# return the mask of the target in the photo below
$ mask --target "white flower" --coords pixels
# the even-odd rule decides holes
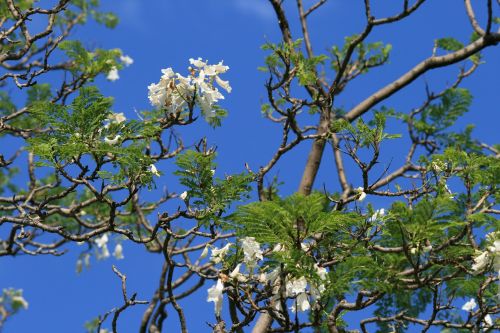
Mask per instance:
[[[311,285],[310,288],[310,293],[313,300],[316,300],[320,298],[322,294],[326,289],[324,285],[325,284],[320,284],[317,288],[315,285]]]
[[[246,237],[241,240],[241,241],[244,254],[244,260],[247,265],[252,266],[259,260],[263,260],[262,251],[260,248],[260,244],[256,241],[254,237]]]
[[[307,283],[307,281],[305,277],[301,277],[301,278],[290,280],[286,282],[286,290],[287,296],[293,296],[297,295],[306,291]]]
[[[417,254],[418,252],[418,248],[414,247],[410,248],[410,253],[413,254]]]
[[[239,270],[240,270],[241,263],[239,263],[233,270],[229,275],[229,277],[234,278],[236,278],[238,274],[240,274]]]
[[[88,267],[86,268],[90,267],[90,254],[86,253],[83,257],[83,262],[85,266],[86,267]]]
[[[279,282],[280,269],[279,267],[268,273],[264,273],[260,274],[259,279],[260,282],[264,284],[268,283],[269,281],[271,285],[277,285],[276,281],[277,282]]]
[[[179,195],[180,200],[181,199],[182,200],[186,200],[186,199],[188,195],[187,191],[185,191],[183,192]]]
[[[211,256],[210,260],[215,263],[220,263],[223,259],[229,250],[229,247],[233,244],[229,243],[222,247],[224,248],[219,249],[215,247],[211,249]]]
[[[488,314],[484,317],[484,322],[487,327],[493,326],[493,321],[492,317]]]
[[[462,306],[462,310],[470,312],[472,312],[477,305],[474,298],[472,298]]]
[[[110,255],[107,245],[107,244],[109,240],[107,234],[103,234],[100,238],[95,239],[95,244],[96,242],[97,247],[101,249],[101,253],[98,253],[97,255],[97,259],[104,259],[109,257]]]
[[[212,76],[224,73],[228,70],[229,70],[229,67],[222,64],[224,63],[222,61],[215,65],[206,65],[204,69],[206,74],[207,75]]]
[[[314,267],[316,272],[320,278],[322,280],[326,280],[328,273],[326,268],[322,267],[320,267],[316,264],[314,264]]]
[[[208,116],[212,115],[212,109],[214,104],[221,100],[225,97],[215,88],[210,87],[206,84],[202,84],[200,87],[200,92],[201,94],[197,96],[197,102],[204,115]]]
[[[499,256],[500,254],[500,240],[495,240],[497,241],[494,241],[492,246],[490,246],[487,248],[488,252],[489,252],[493,255]]]
[[[431,164],[433,169],[437,172],[438,172],[438,173],[442,171],[442,167],[441,167],[440,163],[436,162],[432,162],[432,164]]]
[[[283,244],[279,243],[277,243],[273,248],[272,252],[284,252],[285,250],[285,248]]]
[[[380,209],[375,211],[373,215],[370,217],[368,221],[370,222],[374,222],[380,219],[385,216],[385,209],[383,208]]]
[[[112,114],[108,116],[108,118],[109,120],[118,124],[122,123],[122,122],[126,121],[126,116],[125,118],[124,113],[112,113]]]
[[[364,189],[363,187],[359,187],[354,190],[357,192],[358,192],[358,196],[357,201],[363,201],[366,197],[367,196],[365,192],[364,193]]]
[[[191,58],[189,60],[190,64],[191,64],[199,68],[202,68],[206,66],[207,64],[207,63],[202,61],[202,58],[195,59]]]
[[[223,287],[224,289],[223,282],[219,279],[218,279],[216,284],[210,288],[208,289],[208,293],[207,302],[214,302],[215,312],[216,315],[219,316],[222,308],[223,294]]]
[[[294,304],[291,308],[292,312],[301,311],[305,311],[309,309],[310,305],[306,291],[307,285],[307,281],[305,277],[300,277],[300,278],[287,281],[286,284],[286,293],[288,297],[297,296]]]
[[[94,240],[99,249],[106,245],[109,240],[107,234],[103,234],[101,237],[97,238]]]
[[[170,106],[173,104],[172,101],[173,88],[175,88],[175,84],[174,80],[175,74],[171,68],[161,69],[162,75],[160,81],[156,84],[152,84],[148,86],[148,97],[152,105],[156,107],[161,107]]]
[[[13,296],[12,299],[12,303],[17,303],[23,307],[24,309],[28,309],[29,303],[25,300],[23,296],[17,295],[19,296]]]
[[[494,243],[493,248],[494,246],[494,252],[496,252],[496,254],[500,254],[500,240],[496,240]]]
[[[117,135],[112,139],[108,139],[106,136],[104,139],[105,142],[111,145],[114,145],[118,143],[121,137],[121,135]]]
[[[110,253],[107,244],[104,244],[101,249],[101,253],[97,253],[97,259],[105,259],[109,257],[110,257]]]
[[[498,232],[491,232],[486,235],[486,239],[490,242],[492,242],[499,241],[500,243],[499,237],[500,239],[500,231],[496,231]],[[499,244],[499,248],[500,250],[500,246]]]
[[[452,199],[454,199],[454,196],[452,192],[449,188],[447,184],[444,185],[446,190],[450,195],[449,198]]]
[[[476,272],[478,272],[484,269],[489,263],[490,262],[489,257],[489,253],[488,251],[484,251],[473,259],[474,263],[472,266],[472,270]]]
[[[219,76],[215,76],[215,79],[218,85],[224,89],[229,93],[231,93],[232,89],[230,85],[229,86],[229,81],[225,81],[219,78]]]
[[[160,177],[160,173],[159,172],[155,166],[156,165],[152,164],[150,166],[150,170],[152,174],[158,177]]]
[[[310,309],[310,305],[307,294],[304,292],[298,295],[294,303],[291,308],[292,312],[301,312],[306,311]]]
[[[133,64],[134,62],[134,61],[130,56],[126,55],[122,55],[120,56],[120,60],[125,66],[129,66]]]
[[[113,255],[117,260],[124,259],[123,252],[123,246],[119,243],[115,245],[115,249],[114,250]]]
[[[241,263],[239,263],[235,268],[229,275],[232,279],[235,279],[239,281],[240,282],[246,282],[247,280],[247,279],[244,275],[240,273],[240,269]]]
[[[315,244],[315,242],[313,241],[309,243],[302,242],[304,243],[301,243],[301,249],[306,252],[310,251],[310,250]]]
[[[229,70],[229,66],[223,65],[223,60],[216,65],[213,66],[217,74],[221,74],[227,72],[225,71]]]
[[[106,78],[110,81],[114,82],[120,78],[118,72],[117,68],[116,67],[112,67],[110,71],[108,73]]]
[[[78,259],[76,263],[76,273],[79,274],[82,272],[83,266],[83,261],[80,259]]]
[[[204,248],[199,258],[200,260],[205,258],[208,254],[209,249],[209,245],[207,244]]]

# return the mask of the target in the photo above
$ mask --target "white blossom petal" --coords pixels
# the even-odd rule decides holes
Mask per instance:
[[[28,309],[29,303],[25,300],[23,296],[18,295],[11,298],[12,302],[12,303],[16,303],[20,304],[26,311]]]
[[[477,305],[474,298],[472,298],[462,306],[462,310],[470,312],[472,312]]]
[[[247,265],[251,266],[255,265],[258,260],[262,260],[263,259],[262,250],[260,249],[260,245],[257,241],[256,242],[254,237],[246,237],[241,240],[243,252],[244,252],[244,261]]]
[[[109,240],[109,239],[107,234],[103,234],[101,237],[97,238],[94,240],[99,249],[106,245]]]
[[[279,243],[277,243],[273,248],[273,252],[284,252],[285,250],[285,248],[283,244]]]
[[[160,174],[158,170],[154,164],[151,164],[150,166],[150,170],[152,174],[158,177],[160,177]]]
[[[117,135],[112,139],[110,139],[106,137],[104,138],[104,142],[108,143],[106,144],[114,145],[118,143],[121,137],[121,135]]]
[[[98,253],[97,258],[98,259],[105,259],[110,257],[110,253],[107,244],[104,244],[101,249],[101,253]]]
[[[126,55],[122,55],[121,57],[120,55],[120,60],[125,66],[129,66],[133,64],[134,62],[134,61],[130,56]]]
[[[119,243],[115,245],[115,250],[114,248],[113,256],[118,260],[124,259],[123,252],[123,246]]]
[[[304,292],[299,294],[296,298],[294,303],[291,308],[292,312],[301,312],[306,311],[310,309],[310,305],[307,294]]]
[[[208,254],[209,249],[209,245],[206,245],[203,250],[201,254],[199,260],[200,258],[200,260],[205,258]]]
[[[484,251],[473,259],[474,263],[472,266],[472,270],[476,272],[480,272],[481,271],[489,264],[490,260],[490,256],[488,251]]]
[[[76,273],[79,274],[82,272],[83,268],[83,261],[80,259],[78,259],[76,263]]]
[[[90,267],[90,254],[86,253],[83,257],[83,262],[85,266],[86,267],[88,267],[86,268]]]
[[[180,200],[181,199],[182,200],[186,200],[186,199],[188,195],[187,191],[185,191],[183,192],[179,195]]]
[[[368,221],[370,222],[374,222],[381,219],[381,218],[385,216],[385,209],[383,208],[380,209],[375,211],[373,215],[370,217]]]
[[[492,317],[488,314],[484,317],[484,322],[487,327],[493,326],[493,321]]]
[[[108,115],[108,119],[113,122],[119,124],[125,121],[126,121],[126,116],[125,118],[124,113],[112,113],[109,117]]]
[[[215,263],[220,263],[223,259],[229,250],[229,247],[233,244],[229,243],[222,247],[224,248],[219,249],[215,247],[211,249],[211,256],[210,260]]]
[[[112,67],[110,71],[108,73],[106,78],[110,81],[114,82],[120,78],[118,72],[117,68],[116,67]]]
[[[247,278],[241,273],[240,272],[241,263],[239,263],[229,275],[232,279],[235,279],[239,281],[240,282],[246,282],[247,280]]]
[[[328,272],[326,268],[322,267],[320,267],[316,264],[314,264],[314,269],[315,267],[316,272],[320,278],[322,280],[326,280],[328,275]]]
[[[208,293],[207,302],[214,302],[215,312],[215,313],[219,317],[221,312],[223,299],[223,290],[224,286],[222,280],[218,279],[216,284],[208,289]]]
[[[229,86],[229,81],[225,81],[219,78],[219,76],[215,76],[215,81],[216,79],[217,84],[229,93],[231,93],[232,89],[230,85]]]
[[[190,64],[191,64],[196,67],[201,68],[205,67],[208,64],[205,62],[201,60],[203,59],[199,57],[199,58],[195,60],[196,59],[190,58],[189,60]]]
[[[307,281],[305,277],[301,277],[297,279],[293,279],[286,282],[286,290],[287,296],[291,297],[297,295],[306,291],[307,285]]]

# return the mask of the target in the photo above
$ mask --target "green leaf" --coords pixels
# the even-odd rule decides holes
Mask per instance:
[[[436,39],[436,46],[444,50],[449,51],[457,51],[463,48],[464,46],[462,43],[455,39],[450,37],[446,38]]]

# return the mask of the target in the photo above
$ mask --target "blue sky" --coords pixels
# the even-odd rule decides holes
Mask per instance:
[[[263,64],[265,53],[259,47],[266,42],[280,42],[279,29],[270,6],[265,0],[186,0],[180,1],[102,0],[103,7],[118,14],[122,21],[115,30],[107,30],[92,23],[78,29],[76,37],[86,44],[110,48],[120,48],[135,60],[134,64],[120,72],[120,80],[112,83],[102,79],[95,81],[104,94],[115,97],[114,112],[123,112],[130,118],[136,117],[134,110],[148,109],[147,86],[159,80],[161,68],[173,67],[175,71],[186,72],[189,58],[203,57],[213,63],[223,60],[231,68],[224,78],[231,82],[234,91],[221,103],[230,113],[221,128],[214,130],[200,123],[191,128],[182,130],[186,142],[194,142],[206,135],[211,143],[217,145],[219,154],[217,174],[243,171],[245,161],[254,169],[267,162],[279,144],[280,128],[260,116],[260,104],[265,101],[265,75],[256,69]],[[144,254],[140,246],[124,242],[126,260],[92,261],[92,267],[77,277],[75,264],[79,249],[72,246],[69,253],[61,257],[36,257],[3,258],[0,262],[0,287],[22,288],[30,304],[29,311],[23,311],[6,324],[4,332],[83,332],[83,323],[121,304],[120,283],[111,270],[113,263],[126,275],[129,293],[138,291],[138,299],[149,299],[157,284],[161,261],[160,256]],[[407,21],[375,30],[369,41],[382,40],[393,45],[390,64],[384,68],[375,70],[351,84],[336,102],[347,110],[431,54],[434,38],[454,36],[466,43],[471,33],[461,1],[433,0]],[[476,125],[476,136],[487,142],[498,143],[498,133],[500,50],[492,48],[483,53],[485,62],[463,85],[471,90],[475,98],[471,110],[459,123],[459,127],[472,123]],[[316,53],[326,52],[327,48],[362,29],[362,1],[331,0],[311,18],[312,39]],[[436,90],[453,81],[458,67],[428,74],[383,104],[404,112],[419,105],[424,97],[424,81]],[[275,168],[283,182],[282,193],[289,194],[296,190],[310,144],[305,142]],[[205,286],[193,299],[180,302],[186,308],[190,332],[207,332],[206,321],[213,322],[213,305],[205,302],[206,292]],[[331,157],[328,150],[315,187],[322,188],[323,183],[331,191],[338,190]],[[123,314],[119,327],[121,332],[136,332],[144,306],[139,305]],[[169,186],[170,190],[179,192],[171,175],[172,170],[162,170],[166,175],[158,181],[158,187]],[[384,149],[387,160],[403,155],[403,145],[395,144]],[[384,3],[373,10],[381,15],[394,12],[402,6]],[[300,37],[294,8],[287,7],[296,39]],[[374,205],[382,208],[385,203],[379,200]],[[177,317],[170,309],[171,318]]]

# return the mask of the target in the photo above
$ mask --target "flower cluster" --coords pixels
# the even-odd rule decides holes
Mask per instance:
[[[286,297],[295,297],[295,301],[291,308],[292,312],[301,312],[309,310],[311,307],[310,299],[314,302],[320,298],[322,294],[326,289],[324,283],[310,282],[304,277],[299,278],[287,280],[286,285]],[[326,281],[327,277],[327,270],[323,267],[319,267],[316,263],[314,266],[316,273],[319,277],[321,281]],[[309,293],[306,291],[309,284]]]
[[[29,304],[23,296],[23,290],[19,289],[17,290],[12,288],[8,288],[3,290],[3,292],[0,296],[0,307],[5,313],[5,307],[9,305],[11,312],[16,312],[22,308],[28,310]]]
[[[216,247],[212,248],[211,252],[211,256],[210,260],[216,264],[222,262],[222,261],[227,254],[229,250],[230,246],[232,246],[232,243],[229,243],[224,246],[225,247],[220,248],[220,249]]]
[[[476,273],[482,272],[486,268],[493,262],[493,268],[500,273],[500,233],[496,232],[497,233],[490,233],[486,236],[487,240],[491,245],[487,247],[485,251],[480,252],[473,260],[472,270]]]
[[[115,243],[114,252],[111,254],[108,247],[109,238],[107,232],[101,236],[94,239],[94,241],[96,248],[96,258],[99,260],[108,258],[112,255],[115,259],[119,260],[124,259],[123,250],[123,245],[119,241]],[[90,265],[90,254],[86,253],[80,256],[76,263],[76,271],[78,274],[82,272],[84,266],[88,268]],[[79,242],[78,245],[83,245],[85,242]]]
[[[120,78],[118,70],[116,66],[113,66],[108,73],[106,79],[113,82],[119,79]],[[121,55],[120,57],[120,61],[127,67],[133,64],[134,60],[129,56],[125,55]]]
[[[476,307],[477,307],[477,304],[474,298],[471,298],[470,300],[465,303],[462,307],[462,310],[469,312],[473,312]],[[488,313],[484,318],[484,326],[487,327],[493,326],[493,319]]]
[[[127,119],[123,113],[113,113],[108,116],[103,128],[107,130],[112,126],[110,125],[118,125],[124,123]],[[106,136],[104,138],[104,142],[111,145],[115,145],[121,141],[121,135],[118,134],[111,138],[110,138]]]
[[[368,220],[368,221],[373,223],[374,222],[381,220],[385,215],[385,209],[383,208],[376,210],[373,214]]]
[[[262,260],[263,258],[263,253],[261,249],[260,250],[260,245],[257,241],[256,242],[254,237],[246,237],[241,240],[243,252],[244,252],[244,260],[245,264],[249,267],[254,267],[258,260]]]
[[[216,83],[230,94],[231,88],[228,82],[221,79],[219,75],[224,73],[230,68],[221,62],[215,65],[210,65],[205,61],[200,58],[188,60],[192,66],[188,68],[190,73],[187,77],[175,72],[170,68],[162,69],[162,75],[158,83],[154,83],[148,86],[150,103],[155,107],[164,109],[171,113],[179,113],[195,105],[198,105],[206,117],[211,116],[214,109],[214,105],[220,100],[225,98],[214,84]]]
[[[267,272],[263,268],[259,273],[255,274],[254,270],[260,260],[264,259],[264,252],[254,237],[245,237],[240,240],[243,256],[243,261],[237,264],[228,275],[221,273],[215,285],[209,288],[207,302],[214,302],[216,316],[219,316],[222,307],[224,286],[225,283],[250,284],[258,284],[270,286],[273,291],[271,302],[277,310],[283,310],[281,306],[283,299],[293,299],[293,303],[290,309],[294,312],[299,312],[308,311],[311,307],[321,296],[324,291],[328,273],[326,269],[315,264],[314,267],[316,278],[309,279],[305,276],[291,276],[288,272],[282,271],[281,267],[277,267],[272,270]],[[223,262],[233,244],[228,242],[223,248],[212,247],[210,260],[216,264]],[[286,250],[282,244],[276,244],[272,249],[265,252],[269,254],[276,252],[281,252]],[[201,254],[200,259],[204,258],[207,254],[210,245],[207,245]],[[313,243],[309,244],[303,244],[303,250],[306,252]],[[242,265],[246,266],[246,273],[242,271]]]
[[[362,187],[358,187],[353,190],[357,193],[357,198],[356,200],[360,202],[364,200],[365,199],[367,195],[364,191],[364,188]]]

